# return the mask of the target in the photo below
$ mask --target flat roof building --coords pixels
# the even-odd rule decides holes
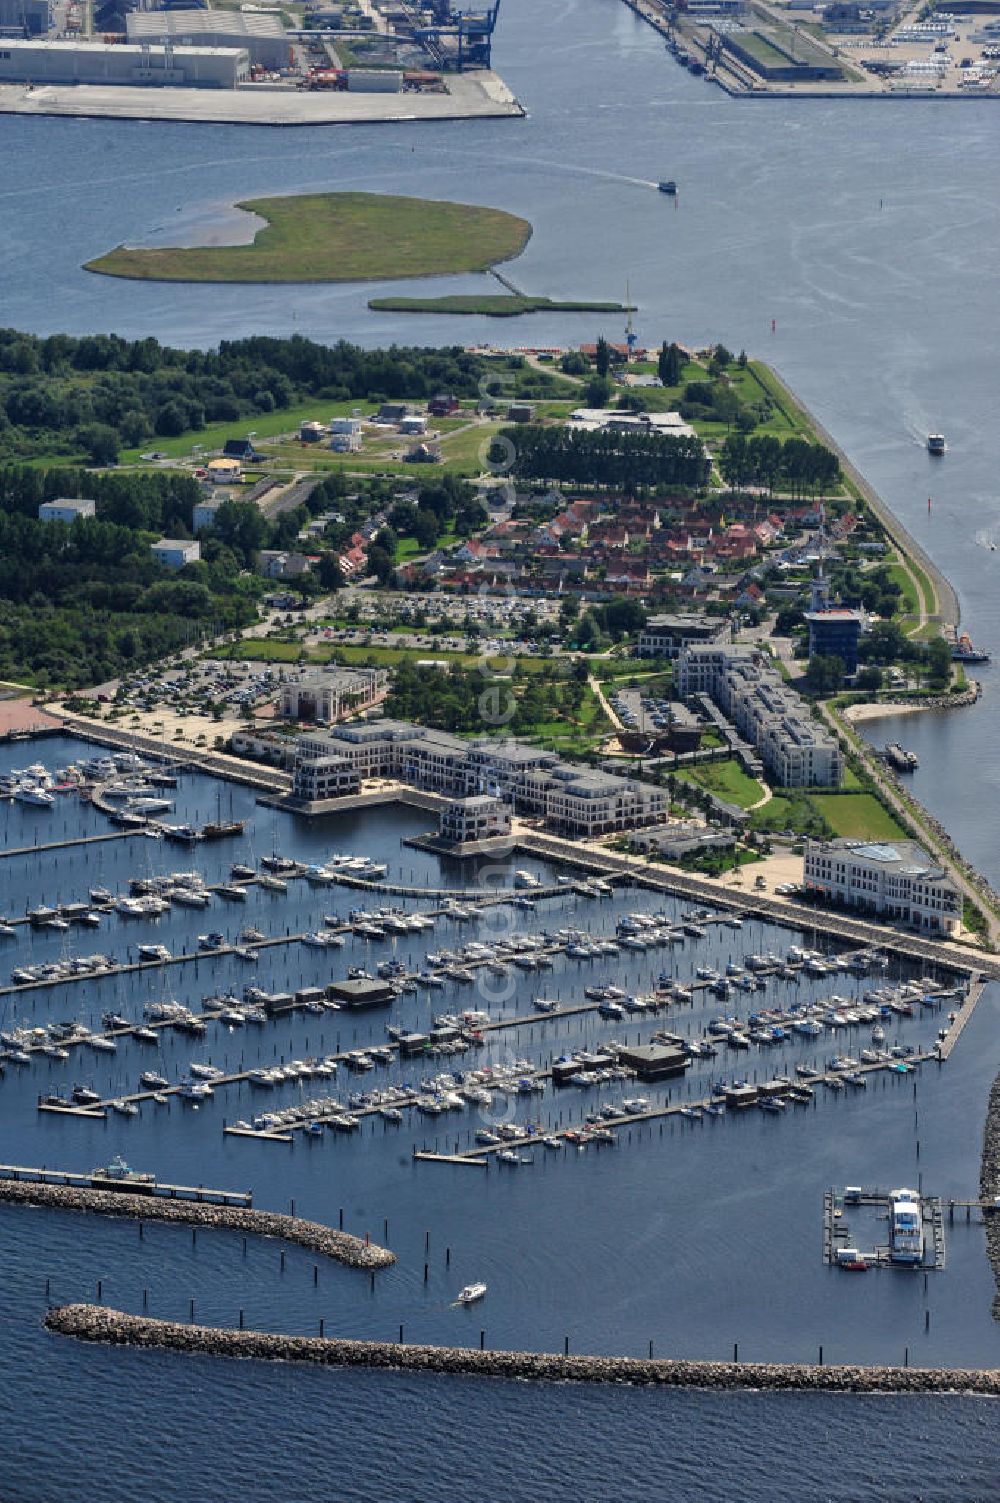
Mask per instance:
[[[864,612],[834,605],[822,609],[807,611],[804,616],[809,630],[809,655],[837,656],[843,661],[846,674],[852,675],[858,668],[858,644],[865,622]]]
[[[803,880],[806,890],[839,905],[903,921],[925,931],[952,934],[959,930],[962,914],[962,894],[937,861],[914,841],[878,842],[838,839],[825,842],[807,840],[803,861]]]
[[[398,721],[350,722],[328,732],[307,734],[299,738],[293,786],[296,796],[308,799],[317,775],[309,769],[312,762],[339,758],[363,779],[390,777],[417,787],[454,796],[489,795],[519,813],[541,817],[549,826],[572,838],[590,838],[660,822],[667,817],[668,791],[650,784],[564,762],[553,752],[512,740],[464,739],[449,733]]]
[[[165,538],[151,545],[151,551],[158,562],[168,568],[179,569],[190,563],[200,560],[200,545],[197,541],[170,539]]]
[[[511,808],[494,795],[482,794],[449,799],[439,818],[440,837],[457,845],[509,834],[511,829]]]
[[[660,614],[649,617],[641,631],[636,645],[636,655],[642,657],[661,657],[676,660],[685,646],[695,643],[715,643],[727,637],[730,629],[727,621],[714,617],[686,614]]]
[[[786,684],[762,651],[748,644],[717,645],[692,645],[681,651],[676,670],[678,692],[685,696],[708,695],[741,734],[758,751],[766,771],[777,784],[788,787],[839,787],[843,774],[843,757],[838,740],[822,725],[812,719],[802,698]]]
[[[0,48],[0,82],[31,82],[38,85],[57,84],[234,88],[249,77],[249,56],[245,49],[162,45],[108,44],[64,39],[46,40],[4,39]]]
[[[57,498],[51,501],[42,503],[38,510],[39,520],[71,523],[79,517],[94,517],[96,513],[96,502],[92,499]]]

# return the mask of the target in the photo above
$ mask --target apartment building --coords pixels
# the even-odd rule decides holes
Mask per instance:
[[[345,714],[371,705],[383,697],[388,685],[389,673],[383,669],[354,669],[337,668],[305,675],[297,681],[282,686],[280,697],[280,715],[294,719],[333,722]]]
[[[804,887],[837,904],[905,922],[924,931],[947,935],[958,931],[962,914],[962,894],[944,871],[915,841],[877,843],[839,839],[827,842],[807,841],[804,856]]]
[[[511,827],[511,808],[494,796],[482,794],[451,799],[441,814],[439,822],[439,834],[445,839],[460,844],[509,834]]]
[[[712,645],[685,647],[678,661],[677,682],[681,695],[707,694],[747,741],[756,747],[770,780],[782,787],[839,787],[843,776],[843,756],[836,738],[810,717],[802,699],[782,678],[759,649],[745,643],[728,646]]]
[[[528,817],[539,817],[552,829],[575,838],[591,838],[664,821],[668,808],[667,791],[638,781],[566,763],[553,753],[512,740],[467,740],[439,731],[394,720],[348,724],[324,732],[300,736],[294,774],[294,792],[303,799],[336,796],[316,789],[335,787],[340,778],[350,792],[348,770],[358,779],[389,778],[465,800],[484,797]]]

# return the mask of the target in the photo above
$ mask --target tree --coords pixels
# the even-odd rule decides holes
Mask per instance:
[[[950,681],[951,673],[951,650],[948,643],[942,638],[936,637],[927,645],[928,677],[928,687],[939,691],[946,689]]]
[[[843,660],[837,656],[813,655],[809,660],[806,671],[805,680],[808,691],[819,697],[832,694],[842,685],[845,671]]]
[[[119,450],[119,438],[116,430],[106,425],[94,423],[79,428],[76,435],[77,442],[84,451],[93,465],[100,467],[117,464]]]
[[[329,552],[321,555],[317,569],[317,576],[322,587],[325,591],[334,592],[342,588],[344,584],[344,579],[338,558],[334,553]]]
[[[576,376],[585,375],[588,370],[588,363],[580,351],[572,350],[566,352],[560,359],[560,368],[566,374]]]
[[[605,375],[597,375],[589,380],[586,387],[586,399],[588,407],[597,408],[604,408],[609,400],[611,392],[611,384]]]
[[[596,344],[594,365],[598,376],[606,378],[610,370],[611,358],[610,347],[602,334],[598,339]]]

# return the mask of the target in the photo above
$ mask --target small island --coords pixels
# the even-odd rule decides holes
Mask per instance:
[[[369,281],[480,272],[521,254],[532,233],[530,222],[501,210],[475,205],[357,192],[344,192],[255,199],[236,205],[268,221],[249,245],[137,248],[122,246],[85,264],[88,271],[137,280],[219,283],[276,283]]]

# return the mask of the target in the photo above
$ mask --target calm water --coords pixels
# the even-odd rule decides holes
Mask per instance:
[[[127,1045],[117,1054],[36,1066],[4,1081],[3,1156],[88,1169],[117,1150],[162,1174],[254,1187],[258,1204],[296,1207],[387,1238],[401,1259],[372,1293],[354,1277],[290,1252],[283,1277],[274,1248],[165,1230],[147,1231],[27,1211],[0,1215],[7,1292],[1,1490],[16,1500],[45,1500],[99,1480],[104,1497],[127,1498],[154,1476],[156,1497],[215,1496],[237,1475],[246,1496],[442,1499],[461,1496],[589,1498],[674,1496],[988,1498],[997,1492],[994,1408],[983,1401],[672,1395],[317,1373],[79,1349],[40,1331],[46,1275],[56,1298],[104,1297],[127,1308],[184,1316],[193,1297],[198,1318],[308,1331],[317,1329],[433,1340],[486,1337],[490,1343],[612,1351],[741,1355],[868,1360],[1000,1363],[981,1230],[954,1226],[945,1274],[841,1280],[820,1263],[820,1199],[827,1183],[914,1181],[949,1196],[975,1193],[985,1096],[996,1068],[997,999],[991,989],[947,1071],[870,1087],[862,1100],[823,1100],[793,1117],[654,1127],[604,1153],[553,1155],[509,1176],[412,1166],[409,1152],[432,1128],[412,1125],[285,1147],[223,1138],[222,1121],[251,1111],[248,1089],[224,1092],[195,1112],[176,1103],[132,1122],[63,1123],[35,1114],[36,1092],[86,1078],[118,1091],[153,1061]],[[4,118],[0,288],[5,324],[39,331],[105,329],[199,345],[260,330],[375,343],[490,339],[546,343],[594,336],[587,319],[495,324],[368,314],[369,288],[168,288],[107,281],[82,273],[80,263],[119,241],[171,240],[174,228],[210,225],[231,200],[266,192],[363,187],[493,203],[529,217],[536,229],[514,278],[531,292],[595,297],[633,293],[643,339],[721,340],[769,356],[955,581],[972,634],[1000,651],[993,539],[1000,529],[994,453],[997,204],[994,112],[930,104],[734,103],[664,60],[661,44],[621,6],[582,0],[545,8],[504,0],[496,63],[531,113],[525,122],[280,132]],[[954,718],[907,720],[897,733],[922,756],[915,787],[995,880],[995,695]],[[226,788],[223,808],[254,816],[253,851],[359,849],[436,884],[437,865],[398,844],[426,821],[409,811],[291,826]],[[142,840],[49,858],[17,857],[0,867],[0,905],[10,911],[189,860]],[[120,954],[152,935],[178,950],[204,928],[300,928],[347,902],[334,889],[134,926],[117,919],[76,945]],[[202,962],[133,981],[37,993],[22,1006],[28,1019],[135,1011],[166,987],[189,999],[247,977],[233,962]],[[378,1034],[383,1022],[338,1017],[164,1046],[165,1074],[196,1058],[297,1056]],[[97,827],[96,816],[62,803],[55,814],[5,813],[7,844]],[[535,1058],[617,1029],[504,1034],[497,1051]],[[570,904],[525,917],[536,927],[612,927],[616,903]],[[260,966],[262,985],[321,975],[315,953],[275,950]],[[787,946],[793,935],[753,927],[704,942],[702,954]],[[600,974],[563,964],[520,991],[567,996]],[[212,815],[216,787],[192,778],[179,790],[179,817]],[[482,1276],[491,1293],[475,1313],[448,1308],[459,1285]],[[921,446],[929,428],[948,434],[948,459],[932,467]],[[22,937],[9,954],[59,955],[61,941]],[[804,1047],[744,1065],[771,1073],[810,1053]],[[9,760],[61,760],[72,748],[46,742]],[[538,1099],[535,1114],[583,1110],[576,1095]],[[648,185],[668,174],[682,187],[675,207]],[[398,1014],[426,1023],[427,1001],[407,998]],[[212,876],[237,848],[198,853]],[[900,1030],[918,1042],[938,1024],[927,1017]],[[615,969],[645,981],[648,959]],[[427,947],[467,937],[438,927]],[[689,970],[690,953],[655,960]]]

